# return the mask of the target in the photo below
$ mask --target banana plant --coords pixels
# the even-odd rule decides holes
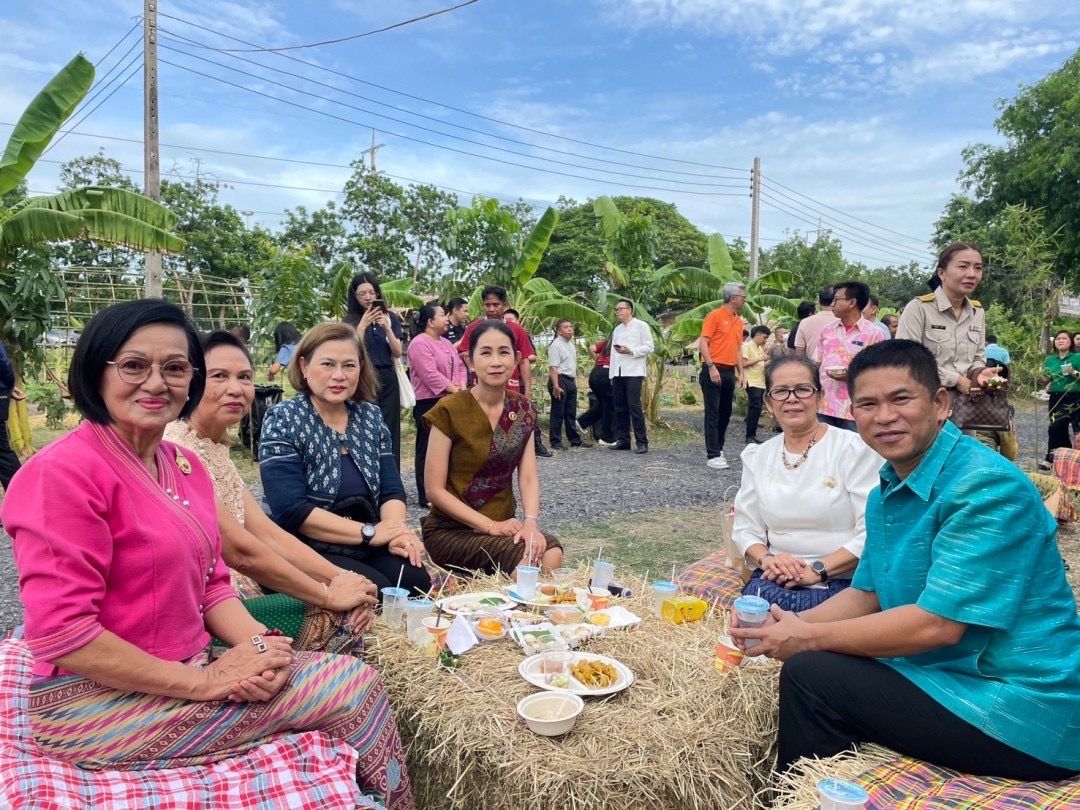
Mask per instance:
[[[171,252],[181,249],[183,242],[171,232],[176,222],[172,214],[157,203],[137,193],[113,188],[85,187],[47,196],[24,198],[7,208],[0,203],[0,336],[8,346],[19,373],[16,383],[21,385],[26,366],[40,364],[45,357],[35,341],[49,328],[52,319],[51,302],[65,298],[67,287],[48,262],[39,261],[34,249],[48,243],[83,238],[126,245],[135,249]],[[93,65],[83,55],[77,55],[42,88],[19,118],[0,157],[0,195],[17,192],[54,137],[92,87],[95,74]],[[25,401],[18,401],[11,410],[9,421],[15,420],[11,436],[27,438],[23,445],[15,449],[25,454],[31,451]]]

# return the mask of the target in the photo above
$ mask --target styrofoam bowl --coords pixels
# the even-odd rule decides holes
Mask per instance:
[[[517,712],[525,721],[530,730],[542,736],[558,736],[569,732],[575,725],[584,708],[584,701],[579,696],[563,692],[541,692],[524,697],[517,705]],[[556,719],[547,719],[550,714],[556,715]]]

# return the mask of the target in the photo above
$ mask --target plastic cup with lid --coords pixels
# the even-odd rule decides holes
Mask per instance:
[[[657,616],[662,616],[662,607],[665,600],[676,595],[678,591],[678,587],[673,581],[653,581],[652,588],[654,599],[654,611]]]
[[[400,629],[409,592],[407,589],[398,587],[385,587],[381,589],[382,595],[382,613],[384,622],[391,628]]]
[[[860,786],[852,782],[838,779],[826,779],[817,782],[820,810],[860,810],[866,807],[869,797],[867,791]]]
[[[752,595],[744,595],[735,599],[733,606],[736,612],[741,628],[754,628],[764,626],[769,615],[770,604],[763,598]],[[747,650],[760,644],[760,639],[746,638],[745,643]]]

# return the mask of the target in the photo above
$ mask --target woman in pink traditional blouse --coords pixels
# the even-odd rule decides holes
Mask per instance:
[[[352,657],[292,650],[291,640],[251,618],[235,594],[222,558],[212,481],[195,454],[161,439],[169,421],[190,415],[204,391],[204,359],[197,335],[178,307],[160,300],[148,299],[115,304],[92,317],[75,348],[68,380],[72,396],[85,422],[35,455],[13,479],[0,514],[12,541],[25,619],[25,637],[36,661],[29,708],[33,733],[45,753],[88,769],[151,769],[203,764],[231,757],[291,731],[318,729],[347,742],[358,751],[357,781],[362,790],[406,807],[412,804],[398,733],[378,673]],[[214,660],[209,656],[211,635],[228,648]]]

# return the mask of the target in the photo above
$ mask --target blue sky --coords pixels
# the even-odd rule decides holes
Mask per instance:
[[[601,194],[641,194],[669,200],[703,230],[747,237],[750,225],[748,169],[760,155],[766,180],[761,229],[765,248],[792,231],[834,226],[850,258],[874,265],[929,258],[926,242],[948,197],[957,191],[963,146],[994,140],[995,102],[1056,68],[1080,46],[1080,5],[1070,0],[484,0],[452,13],[353,42],[288,52],[316,68],[266,53],[223,54],[179,43],[176,35],[219,48],[245,46],[164,16],[161,58],[190,69],[161,65],[162,142],[186,148],[162,148],[163,175],[202,173],[235,183],[221,197],[272,229],[286,207],[322,205],[330,193],[271,186],[339,190],[350,170],[193,151],[194,147],[328,164],[347,164],[371,143],[371,124],[379,129],[378,168],[395,176],[541,205],[563,195],[581,200]],[[79,50],[99,61],[135,22],[143,4],[135,0],[8,1],[0,9],[0,25],[6,34],[0,55],[0,121],[12,122],[52,72]],[[259,45],[278,48],[350,35],[453,4],[453,0],[160,0],[159,11]],[[80,132],[139,140],[142,133],[141,71],[77,127]],[[46,156],[60,161],[101,148],[133,170],[142,168],[142,145],[72,134]],[[34,191],[55,188],[58,165],[42,162],[30,177]],[[530,166],[523,168],[409,141],[390,132]],[[102,65],[99,75],[136,57],[118,60],[135,41],[133,33]],[[477,142],[472,144],[372,115],[376,111]],[[350,120],[351,124],[251,93],[251,89]],[[274,80],[369,111],[364,112],[273,85]],[[256,79],[202,61],[178,49],[254,74]],[[226,78],[246,91],[192,73],[191,69]],[[286,70],[330,85],[321,87],[270,69]],[[400,93],[345,79],[326,70],[357,77]],[[379,105],[376,101],[428,116],[430,121]]]

